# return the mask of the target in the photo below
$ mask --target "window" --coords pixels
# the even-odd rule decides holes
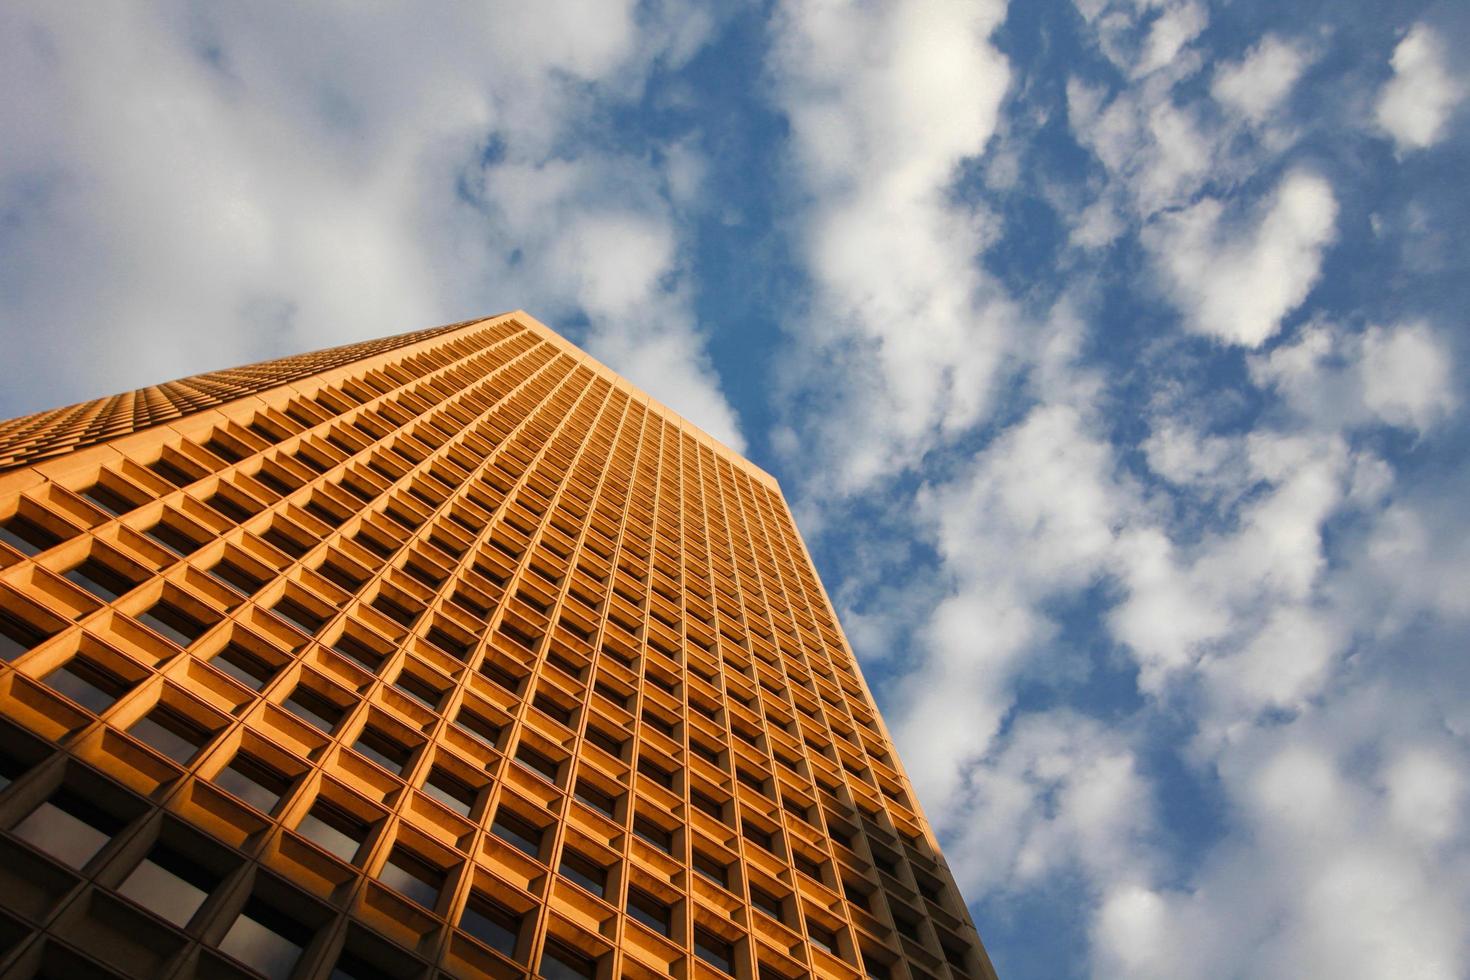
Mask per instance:
[[[290,696],[283,704],[291,712],[324,732],[331,733],[346,714],[346,709],[304,682],[298,684]]]
[[[327,622],[327,617],[318,613],[310,608],[303,602],[295,598],[288,596],[279,600],[272,608],[273,612],[310,636],[316,635]]]
[[[262,760],[242,750],[235,755],[230,764],[216,775],[214,781],[222,788],[262,811],[269,813],[289,787],[290,781],[286,775]]]
[[[783,921],[783,905],[782,900],[771,893],[755,885],[750,886],[750,899],[752,906],[777,921]]]
[[[12,829],[15,835],[73,867],[80,869],[100,851],[123,826],[123,821],[70,788],[62,788],[41,804]]]
[[[209,740],[212,733],[203,726],[167,705],[160,704],[139,720],[128,730],[131,735],[178,763],[186,765]]]
[[[837,955],[837,937],[833,931],[809,919],[806,924],[809,941],[814,945],[830,954]]]
[[[394,682],[394,687],[431,710],[437,712],[445,692],[415,673],[405,669],[400,671]]]
[[[435,765],[431,770],[422,788],[424,792],[463,816],[470,817],[479,794],[477,790],[445,769]]]
[[[43,678],[47,685],[93,713],[101,714],[135,685],[111,670],[83,655],[77,655]]]
[[[645,757],[640,757],[638,765],[638,773],[668,790],[674,789],[674,775]]]
[[[518,762],[554,782],[557,777],[559,766],[557,762],[535,748],[523,743],[518,747],[515,758]]]
[[[246,597],[253,596],[267,583],[269,577],[251,571],[227,558],[221,560],[206,571],[210,576]]]
[[[166,599],[162,600],[136,618],[156,632],[181,647],[188,647],[208,630],[208,626]]]
[[[722,862],[696,849],[692,854],[692,861],[693,869],[702,876],[723,888],[729,889],[729,868]]]
[[[517,814],[502,808],[497,814],[491,828],[493,834],[531,857],[539,860],[542,841],[544,834],[543,830]]]
[[[461,707],[455,719],[455,724],[474,737],[488,745],[494,747],[498,742],[502,734],[502,727],[494,723],[482,715],[468,707]]]
[[[575,798],[590,807],[610,818],[615,817],[616,805],[616,799],[610,794],[593,785],[586,780],[578,780],[574,792]]]
[[[170,551],[180,556],[186,556],[198,550],[204,543],[167,516],[143,531],[147,536]]]
[[[758,827],[748,821],[742,821],[741,830],[745,839],[775,854],[775,841],[774,834]]]
[[[345,809],[326,799],[318,798],[296,828],[297,832],[344,861],[352,862],[366,839],[370,829],[368,824]]]
[[[672,854],[673,846],[673,833],[644,816],[640,816],[635,819],[633,826],[633,834],[645,842],[666,853]]]
[[[387,656],[386,652],[376,649],[365,640],[348,632],[344,631],[332,646],[334,651],[360,664],[375,674],[381,667]]]
[[[599,728],[589,725],[585,733],[585,740],[617,758],[621,758],[622,751],[625,743]]]
[[[48,639],[50,634],[46,631],[4,610],[0,610],[0,658],[8,662],[13,660]]]
[[[401,775],[406,766],[411,754],[410,749],[377,728],[368,725],[363,731],[358,740],[353,746],[354,750],[396,775]]]
[[[115,560],[106,560],[94,554],[65,572],[64,577],[73,583],[80,586],[104,602],[110,602],[134,588],[141,579],[136,573],[123,567]]]
[[[607,878],[607,869],[574,851],[568,849],[563,852],[562,862],[559,870],[562,875],[592,893],[600,897],[605,897]]]
[[[445,870],[403,846],[395,846],[379,874],[379,880],[418,904],[432,910],[436,905],[446,877]]]
[[[696,927],[694,931],[694,952],[699,958],[722,972],[733,975],[734,948],[731,943],[702,927]]]
[[[631,917],[663,936],[669,936],[671,931],[671,922],[672,916],[670,907],[659,901],[647,893],[637,888],[629,888],[626,909]]]
[[[538,970],[541,980],[595,980],[597,969],[597,961],[558,941],[550,940],[543,951]]]
[[[18,514],[0,524],[0,540],[25,555],[33,556],[61,542],[62,538],[48,529],[24,516]]]
[[[208,870],[186,855],[160,842],[155,846],[118,888],[118,892],[181,928],[187,924],[220,881],[219,876]]]
[[[213,666],[251,689],[258,691],[279,671],[281,665],[273,665],[244,648],[232,642],[224,647],[210,662]]]
[[[564,725],[571,725],[575,712],[570,708],[561,704],[544,692],[538,692],[533,700],[534,706],[541,711]]]
[[[477,890],[472,890],[460,919],[460,928],[489,947],[513,958],[515,954],[523,918]]]
[[[267,904],[256,897],[252,897],[219,944],[221,950],[260,973],[270,980],[288,980],[305,948],[312,938],[312,930],[297,918]]]

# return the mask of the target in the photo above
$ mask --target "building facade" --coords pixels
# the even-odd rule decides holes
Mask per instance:
[[[774,480],[531,318],[519,312],[200,376],[0,423],[0,977],[357,978],[497,977],[986,978],[994,975]]]

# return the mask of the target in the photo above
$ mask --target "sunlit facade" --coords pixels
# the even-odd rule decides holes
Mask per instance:
[[[499,977],[986,978],[994,975],[773,479],[521,312],[209,374],[0,424],[0,977],[357,978]]]

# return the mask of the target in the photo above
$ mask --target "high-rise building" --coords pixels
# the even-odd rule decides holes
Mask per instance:
[[[499,977],[982,978],[994,975],[774,480],[521,312],[194,377],[0,424],[0,977],[356,978]]]

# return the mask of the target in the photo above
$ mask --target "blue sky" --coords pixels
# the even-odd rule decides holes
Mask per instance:
[[[519,307],[532,311],[779,476],[1002,977],[1462,977],[1470,975],[1470,668],[1470,520],[1465,513],[1470,221],[1470,71],[1453,55],[1470,41],[1470,10],[1450,3],[1204,3],[1199,0],[688,4],[589,1],[444,7],[228,4],[5,4],[0,19],[0,327],[8,364],[0,415],[14,415],[189,373]]]

